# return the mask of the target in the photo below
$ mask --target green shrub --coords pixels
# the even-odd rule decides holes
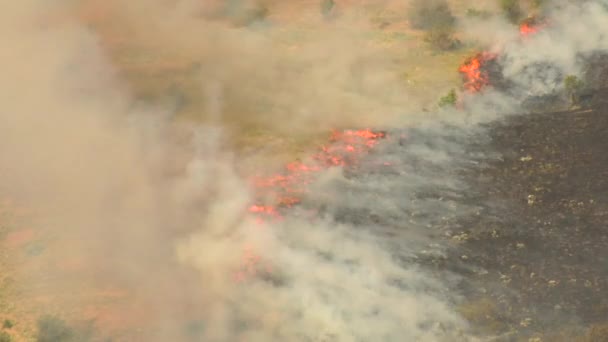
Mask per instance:
[[[584,82],[577,77],[578,76],[573,75],[569,75],[564,78],[564,87],[567,95],[568,95],[570,102],[572,106],[576,106],[579,102],[580,93],[584,86]]]
[[[564,82],[564,86],[567,92],[576,92],[580,91],[583,87],[583,83],[577,76],[573,75],[569,75],[565,77]]]
[[[38,333],[37,342],[63,342],[74,341],[75,335],[73,329],[68,326],[64,321],[56,317],[47,315],[40,318],[37,323],[38,329]]]
[[[547,9],[551,4],[555,5],[554,1],[548,0],[532,0],[532,2],[531,4],[533,9],[539,10],[540,9]]]
[[[0,342],[12,342],[12,337],[6,332],[0,332]]]
[[[454,37],[451,31],[446,29],[435,29],[430,31],[425,34],[424,41],[431,45],[435,49],[443,51],[450,50],[454,49],[460,46],[460,41]]]
[[[14,325],[14,324],[11,320],[7,319],[5,319],[2,326],[4,330],[5,329],[11,329]]]
[[[513,23],[518,23],[522,18],[523,14],[518,0],[500,0],[500,6],[504,14],[509,21]]]
[[[474,18],[486,19],[490,17],[491,15],[491,13],[487,11],[474,9],[475,8],[468,8],[465,14],[467,17]]]
[[[255,1],[233,0],[225,0],[224,6],[219,15],[225,18],[229,18],[234,25],[241,27],[251,25],[255,23],[264,21],[267,17],[269,13],[269,10],[264,1],[259,0]]]
[[[408,15],[410,24],[413,28],[426,30],[443,29],[450,29],[455,26],[456,20],[452,13],[446,0],[413,0]]]
[[[440,108],[448,107],[452,107],[455,106],[458,98],[455,89],[451,89],[448,93],[448,94],[440,98],[438,104]]]
[[[334,0],[321,0],[320,5],[320,10],[322,15],[327,18],[328,17],[329,17],[332,12],[333,8],[334,8],[335,4]]]
[[[92,321],[84,321],[74,326],[70,326],[63,320],[54,316],[44,315],[38,321],[38,336],[36,340],[38,342],[87,342],[92,341],[95,335],[94,325]]]
[[[589,329],[588,333],[585,337],[581,342],[604,342],[608,341],[608,323],[603,323],[605,324],[600,324],[594,325]]]

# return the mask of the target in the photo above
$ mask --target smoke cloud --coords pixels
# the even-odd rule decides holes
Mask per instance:
[[[71,318],[84,316],[98,320],[99,330],[130,340],[162,341],[177,340],[237,341],[300,340],[367,340],[374,339],[435,341],[466,329],[466,325],[454,312],[444,286],[412,265],[402,265],[369,233],[329,218],[316,220],[288,216],[285,222],[260,228],[245,211],[252,200],[247,185],[223,139],[221,121],[238,112],[240,118],[264,112],[252,119],[288,127],[363,123],[363,111],[396,108],[403,102],[385,75],[373,71],[378,59],[345,47],[345,32],[327,36],[322,45],[336,48],[326,66],[296,75],[293,66],[320,62],[322,47],[312,47],[296,57],[278,55],[271,41],[244,30],[216,28],[210,23],[197,22],[189,3],[171,9],[165,20],[149,27],[148,16],[156,18],[166,3],[122,2],[120,7],[135,31],[145,26],[150,30],[142,39],[156,39],[170,47],[195,49],[199,65],[207,121],[203,124],[176,121],[172,109],[138,102],[103,48],[96,32],[65,15],[73,9],[68,5],[48,4],[42,9],[36,1],[21,1],[4,12],[0,36],[12,46],[3,54],[0,111],[0,168],[3,193],[32,211],[32,226],[45,238],[44,263],[22,268],[18,286],[34,303],[26,305],[36,312],[55,311]],[[274,95],[273,107],[260,111],[249,108],[253,100],[267,93]],[[118,293],[119,304],[94,303],[106,292]],[[244,267],[255,267],[255,276],[240,281],[234,277]],[[344,88],[356,77],[366,96]],[[202,330],[188,330],[195,322],[202,322]],[[36,299],[51,295],[51,304]],[[286,83],[275,83],[285,75]]]
[[[256,24],[246,28],[226,24],[217,18],[218,3],[198,1],[114,1],[77,3],[21,0],[0,14],[0,38],[11,45],[0,57],[3,78],[0,82],[0,191],[32,210],[32,225],[48,240],[43,262],[22,269],[18,285],[32,300],[26,306],[37,312],[61,306],[61,314],[94,318],[104,334],[130,340],[159,341],[372,341],[470,341],[468,324],[457,314],[458,295],[450,291],[458,277],[426,268],[418,262],[419,254],[443,255],[437,228],[445,217],[469,214],[474,209],[458,203],[459,194],[468,188],[458,180],[458,172],[474,159],[464,148],[476,125],[515,110],[518,99],[493,92],[467,101],[465,116],[448,111],[408,117],[419,129],[393,132],[409,141],[405,149],[393,140],[372,157],[369,165],[390,164],[389,171],[363,170],[355,177],[343,169],[329,169],[320,176],[303,204],[280,222],[260,225],[246,212],[253,196],[236,154],[227,140],[231,128],[259,126],[294,135],[335,128],[375,125],[391,128],[407,120],[401,116],[421,106],[422,100],[411,97],[390,68],[395,61],[360,44],[348,23],[357,15],[344,12],[322,38],[291,42],[291,51],[278,44],[285,36],[263,31]],[[526,83],[526,89],[534,89],[539,76],[520,77],[527,65],[547,60],[567,74],[578,70],[577,54],[606,48],[606,10],[599,3],[589,2],[581,6],[569,5],[552,12],[552,27],[532,38],[534,43],[507,42],[502,47],[505,76]],[[106,48],[107,41],[125,36],[154,51],[171,51],[180,56],[185,72],[196,79],[191,91],[176,95],[175,103],[153,103],[141,101],[118,57]],[[78,10],[104,18],[88,28],[76,14]],[[497,20],[493,33],[510,41],[505,24]],[[116,303],[98,303],[105,292],[118,293]],[[196,112],[181,113],[180,102],[195,102]],[[558,85],[555,77],[539,86],[544,91]],[[110,18],[117,24],[112,28],[95,26]],[[573,24],[567,20],[574,15],[589,18]],[[484,39],[480,31],[464,23],[464,27]],[[307,217],[307,209],[322,213],[313,219]]]

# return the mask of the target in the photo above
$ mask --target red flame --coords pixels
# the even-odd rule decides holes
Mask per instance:
[[[527,23],[522,23],[519,28],[521,36],[527,36],[531,34],[535,33],[540,29]]]
[[[459,72],[464,76],[464,85],[465,89],[471,92],[478,92],[490,85],[489,75],[483,68],[485,63],[496,58],[496,54],[487,52],[483,52],[469,58],[459,67]]]
[[[497,54],[488,52],[481,52],[474,56],[467,59],[458,69],[463,76],[464,82],[463,87],[470,92],[476,93],[491,85],[489,73],[484,67],[486,63],[497,58]],[[519,29],[521,36],[525,38],[526,37],[536,33],[544,27],[548,26],[548,22],[546,20],[535,17],[530,17],[521,22]]]
[[[519,29],[521,36],[526,37],[532,35],[536,33],[546,26],[547,26],[547,22],[543,20],[541,20],[535,17],[531,17],[522,21],[519,27]]]
[[[302,197],[308,191],[307,187],[319,172],[337,166],[356,167],[359,156],[375,147],[379,139],[385,138],[386,134],[382,132],[375,132],[368,129],[361,130],[334,131],[330,136],[328,145],[321,146],[319,151],[313,155],[309,163],[293,162],[286,165],[284,171],[274,175],[263,177],[256,177],[251,181],[259,197],[254,204],[249,207],[248,211],[255,216],[258,223],[263,224],[269,220],[278,220],[282,218],[281,211],[294,206],[301,202]],[[241,266],[234,274],[235,282],[241,282],[260,274],[259,267],[263,268],[265,272],[269,272],[269,266],[261,267],[261,258],[249,247],[245,252],[244,259]],[[275,199],[272,204],[264,204],[263,197],[270,197]],[[388,162],[383,165],[390,165]]]
[[[301,196],[307,192],[306,186],[311,182],[315,173],[336,166],[352,166],[356,164],[356,160],[358,155],[374,147],[378,140],[385,137],[385,132],[374,132],[368,129],[361,130],[333,131],[329,139],[330,145],[321,146],[320,151],[313,156],[309,165],[302,162],[293,162],[286,165],[284,172],[266,177],[257,177],[252,181],[255,188],[263,195],[275,195],[278,202],[274,205],[254,205],[249,208],[249,212],[267,216],[280,217],[278,207],[290,207],[299,203]]]

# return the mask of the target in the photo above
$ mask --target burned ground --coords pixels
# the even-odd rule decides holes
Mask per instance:
[[[445,280],[444,284],[465,298],[460,309],[478,334],[496,336],[502,341],[518,341],[538,337],[555,341],[582,341],[589,327],[605,323],[608,312],[608,206],[608,158],[605,152],[608,147],[608,105],[605,92],[595,92],[590,107],[560,112],[515,115],[474,129],[440,125],[389,132],[386,140],[361,163],[346,169],[344,176],[323,191],[331,194],[330,207],[323,205],[323,195],[316,195],[303,205],[322,207],[322,213],[331,213],[335,220],[373,231],[394,255],[406,263],[415,262]],[[592,340],[605,341],[604,336]],[[363,207],[360,203],[375,203]]]
[[[605,153],[608,143],[605,133],[608,123],[608,107],[599,101],[591,108],[574,111],[515,116],[490,128],[491,144],[485,147],[500,153],[500,157],[489,162],[486,166],[467,172],[465,177],[475,186],[476,202],[489,204],[479,214],[459,221],[467,237],[458,252],[467,254],[466,263],[487,271],[473,277],[476,295],[492,297],[503,306],[501,312],[514,329],[531,332],[545,332],[561,328],[565,323],[586,325],[600,322],[608,317],[608,303],[605,294],[608,289],[608,204],[606,175],[608,171],[608,160]],[[500,290],[490,290],[485,284],[495,283]]]

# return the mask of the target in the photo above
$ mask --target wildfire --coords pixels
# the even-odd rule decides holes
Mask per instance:
[[[536,33],[541,29],[547,25],[547,23],[535,17],[530,17],[522,21],[519,27],[520,35],[524,37],[526,37]]]
[[[496,59],[498,55],[494,53],[486,52],[481,52],[474,56],[469,58],[460,66],[458,70],[462,74],[464,82],[463,87],[470,92],[476,93],[491,85],[489,71],[488,73],[487,63]],[[521,22],[519,29],[521,37],[525,38],[538,32],[549,24],[546,20],[531,16]]]
[[[496,58],[496,54],[487,52],[483,52],[467,59],[459,68],[459,72],[463,75],[464,81],[464,88],[471,92],[478,92],[490,85],[489,75],[483,68],[485,63]]]
[[[368,129],[358,130],[336,131],[331,133],[328,145],[322,146],[317,154],[313,155],[309,164],[298,161],[287,164],[283,172],[268,177],[256,177],[253,181],[254,187],[263,195],[270,194],[277,198],[277,203],[273,205],[253,205],[249,208],[250,212],[256,214],[260,217],[264,216],[276,218],[280,217],[279,208],[288,208],[300,203],[302,197],[307,191],[307,186],[313,179],[316,173],[334,166],[355,166],[359,155],[371,149],[377,144],[378,140],[383,138],[387,135],[382,132],[375,132]]]
[[[519,28],[521,36],[527,36],[531,34],[535,33],[538,31],[538,27],[535,27],[530,25],[526,23],[522,23]]]
[[[288,163],[282,173],[264,177],[256,177],[251,181],[260,198],[247,209],[254,216],[259,224],[263,224],[269,220],[278,220],[282,218],[281,211],[299,204],[303,195],[308,191],[307,187],[314,179],[315,175],[322,171],[335,166],[346,167],[356,167],[357,159],[364,153],[375,147],[379,140],[386,137],[386,133],[372,131],[368,129],[358,130],[333,131],[329,138],[329,144],[320,147],[319,151],[312,156],[310,163],[306,164],[300,161]],[[241,267],[233,275],[235,282],[239,283],[265,272],[270,272],[269,266],[264,266],[261,259],[252,247],[247,247],[244,253]],[[277,200],[272,204],[261,204],[264,202],[261,198],[269,195]]]

